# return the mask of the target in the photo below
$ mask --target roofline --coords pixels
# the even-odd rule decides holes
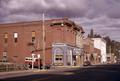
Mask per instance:
[[[94,40],[95,39],[99,39],[106,43],[106,41],[102,38],[91,38]]]
[[[41,20],[37,21],[26,21],[22,22],[24,21],[20,22],[8,23],[4,23],[0,24],[0,27],[10,27],[19,26],[32,25],[42,24],[43,21]],[[75,23],[73,22],[75,21],[72,21],[65,17],[66,18],[61,18],[51,19],[45,20],[45,22],[49,22],[50,20],[51,23],[55,21],[67,23],[71,24],[74,28],[72,28],[78,31],[82,30],[81,31],[81,33],[85,33],[82,27],[83,26],[80,26]]]

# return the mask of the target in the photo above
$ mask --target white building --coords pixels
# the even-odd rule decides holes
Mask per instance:
[[[100,38],[92,38],[94,41],[94,47],[100,49],[101,51],[101,62],[103,63],[107,61],[107,57],[106,48],[106,41],[104,39]]]

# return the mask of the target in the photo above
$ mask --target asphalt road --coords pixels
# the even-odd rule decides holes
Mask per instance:
[[[82,68],[75,69],[62,71],[58,70],[60,71],[56,71],[45,73],[42,74],[42,73],[35,74],[27,76],[17,77],[11,78],[1,79],[0,81],[120,81],[120,65],[97,65],[99,66],[94,66],[90,67]]]

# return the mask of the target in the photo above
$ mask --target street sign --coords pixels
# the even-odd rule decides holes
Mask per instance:
[[[37,55],[38,59],[40,58],[40,54]]]

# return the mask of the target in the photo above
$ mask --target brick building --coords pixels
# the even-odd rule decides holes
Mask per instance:
[[[43,60],[43,30],[42,25],[43,27],[43,21],[33,21],[31,22],[24,22],[14,23],[0,24],[0,59],[1,61],[5,60],[11,62],[24,64],[25,62],[26,57],[31,57],[31,54],[34,53],[36,57],[38,53],[40,56],[41,60]],[[44,24],[45,30],[45,39],[44,37],[45,43],[45,62],[46,64],[63,65],[73,65],[74,63],[74,56],[76,56],[76,49],[77,51],[82,52],[78,50],[82,49],[76,46],[76,36],[78,32],[82,34],[84,32],[81,26],[76,25],[73,21],[68,20],[67,18],[62,18],[64,19],[59,19],[45,20]],[[69,58],[68,56],[67,58],[67,54],[70,54]],[[70,51],[65,51],[68,49],[70,49]],[[57,52],[56,50],[57,48]],[[69,60],[66,60],[67,59]]]
[[[93,40],[90,39],[92,38],[88,38],[84,39],[83,45],[84,49],[84,61],[89,60],[87,61],[92,61],[93,60],[93,56],[92,58],[94,51],[94,45]]]
[[[97,64],[101,63],[101,50],[95,47],[94,46],[94,40],[92,40],[92,39],[88,37],[89,38],[84,39],[83,45],[84,51],[84,61],[89,61],[93,64]]]

